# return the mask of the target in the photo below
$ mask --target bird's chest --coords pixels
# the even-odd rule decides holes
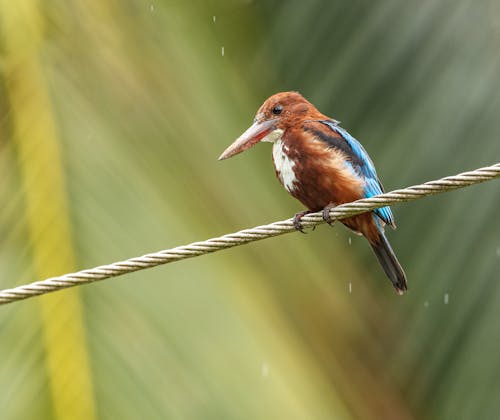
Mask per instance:
[[[276,173],[280,181],[288,192],[292,193],[296,189],[298,180],[297,175],[297,162],[290,157],[290,152],[288,146],[280,139],[273,144],[273,161]]]
[[[280,139],[273,144],[273,160],[277,176],[282,184],[290,194],[300,201],[311,210],[317,211],[332,203],[338,204],[353,201],[362,197],[363,182],[346,164],[344,156],[333,149],[322,147],[321,143],[312,142],[308,145],[297,142],[292,146]]]

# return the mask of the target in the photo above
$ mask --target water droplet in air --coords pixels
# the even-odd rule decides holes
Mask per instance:
[[[215,24],[216,20],[216,16],[214,16],[216,15],[212,16],[212,19]]]
[[[428,307],[429,306],[429,302],[427,301],[424,302],[424,307]]]
[[[444,295],[444,303],[446,306],[449,302],[449,295],[450,294],[446,293]]]
[[[222,46],[221,49],[221,54],[223,57],[225,53],[224,49],[224,46]]]
[[[154,6],[152,3],[150,6],[150,11],[153,12],[154,10]]]
[[[348,239],[348,244],[351,245],[352,243],[352,239],[350,236]]]
[[[352,293],[352,283],[350,282],[349,281],[348,288],[349,293]]]

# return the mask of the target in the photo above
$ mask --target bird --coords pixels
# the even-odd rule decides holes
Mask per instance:
[[[301,218],[310,213],[321,211],[324,220],[329,224],[333,223],[329,210],[338,205],[384,193],[384,189],[377,175],[374,164],[363,146],[341,126],[338,121],[323,114],[298,92],[291,91],[277,93],[267,98],[257,112],[253,124],[222,153],[218,160],[224,160],[240,153],[261,142],[272,142],[272,158],[277,178],[287,191],[308,209],[297,213],[292,220],[296,229],[303,232]],[[407,291],[407,281],[405,273],[384,233],[386,225],[396,229],[395,221],[390,207],[383,207],[372,211],[340,220],[343,224],[357,234],[364,236],[368,241],[385,273],[392,283],[397,293],[402,294]]]

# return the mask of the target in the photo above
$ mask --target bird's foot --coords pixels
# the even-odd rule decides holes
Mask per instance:
[[[333,203],[330,203],[323,209],[322,213],[322,217],[325,222],[329,225],[331,226],[334,224],[335,220],[331,218],[330,214],[330,210],[336,206],[337,205]]]
[[[300,220],[306,215],[311,213],[311,211],[307,210],[303,211],[302,211],[295,214],[293,218],[293,224],[296,230],[300,232],[305,234],[306,233],[303,229],[303,228],[302,224]]]

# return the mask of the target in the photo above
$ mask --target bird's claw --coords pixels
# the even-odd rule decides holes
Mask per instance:
[[[322,217],[325,222],[329,225],[331,226],[333,225],[335,221],[330,215],[330,210],[336,206],[333,204],[329,204],[323,209],[322,213]]]
[[[302,211],[295,214],[293,218],[293,224],[296,230],[304,234],[306,234],[306,233],[303,229],[303,227],[301,221],[300,221],[303,217],[312,212],[305,210],[307,211]]]

